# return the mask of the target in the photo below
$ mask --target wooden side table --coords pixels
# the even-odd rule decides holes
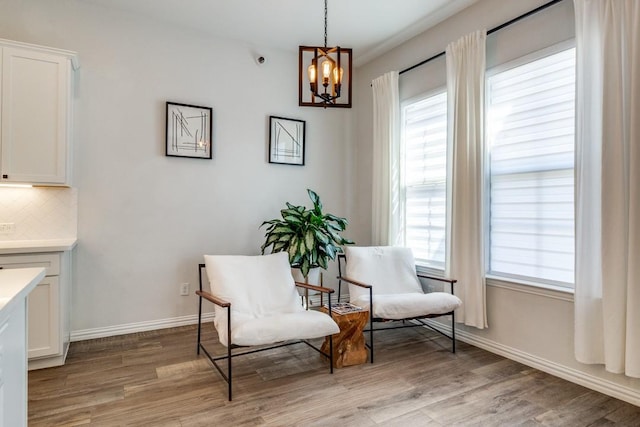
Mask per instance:
[[[363,331],[369,319],[369,312],[366,308],[359,310],[343,314],[339,314],[334,311],[332,314],[333,319],[338,325],[340,329],[339,333],[333,335],[333,356],[334,368],[338,368],[365,363],[367,359],[367,351]],[[329,340],[327,336],[322,344],[321,351],[329,353]],[[320,308],[323,312],[328,313],[328,309],[324,306]]]

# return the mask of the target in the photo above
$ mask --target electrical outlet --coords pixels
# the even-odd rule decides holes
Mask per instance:
[[[189,294],[189,283],[182,283],[180,286],[180,295],[183,296],[188,296]]]
[[[15,232],[15,223],[0,223],[0,234],[11,234]]]

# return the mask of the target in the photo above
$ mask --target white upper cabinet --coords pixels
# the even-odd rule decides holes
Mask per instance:
[[[70,164],[72,125],[72,81],[74,54],[70,52],[4,41],[0,40],[1,61],[0,84],[0,183],[25,183],[49,185],[70,185]]]

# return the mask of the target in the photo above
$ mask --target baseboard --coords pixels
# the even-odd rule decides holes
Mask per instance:
[[[624,386],[557,363],[522,351],[470,333],[469,332],[456,329],[456,339],[474,346],[502,356],[547,373],[632,404],[640,407],[640,390]],[[451,326],[432,320],[427,321],[446,333],[451,333]]]
[[[72,331],[70,338],[71,342],[86,340],[133,333],[176,327],[194,324],[198,322],[198,315],[180,316],[179,317],[149,321],[132,323],[100,328],[96,328]],[[203,313],[203,321],[208,322],[213,321],[213,313]]]
[[[28,371],[52,367],[60,366],[64,365],[67,355],[69,347],[69,342],[65,342],[63,346],[63,350],[61,355],[56,356],[52,357],[46,357],[31,359],[28,360]]]

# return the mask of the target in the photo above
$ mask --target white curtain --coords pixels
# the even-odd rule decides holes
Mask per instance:
[[[463,306],[457,310],[457,320],[467,325],[482,328],[487,327],[484,249],[483,188],[484,174],[483,119],[484,100],[486,31],[477,31],[449,44],[446,49],[447,89],[449,107],[449,168],[448,209],[447,234],[448,238],[446,275],[458,279],[456,294],[463,300]]]
[[[398,71],[391,71],[377,78],[372,82],[373,92],[373,166],[372,189],[372,245],[393,245],[397,243],[399,238],[399,217],[400,175],[399,171],[400,155],[399,133],[400,119],[398,75]]]
[[[576,168],[576,275],[575,298],[575,352],[577,361],[593,364],[604,364],[608,371],[640,378],[640,0],[575,0],[577,57]]]

